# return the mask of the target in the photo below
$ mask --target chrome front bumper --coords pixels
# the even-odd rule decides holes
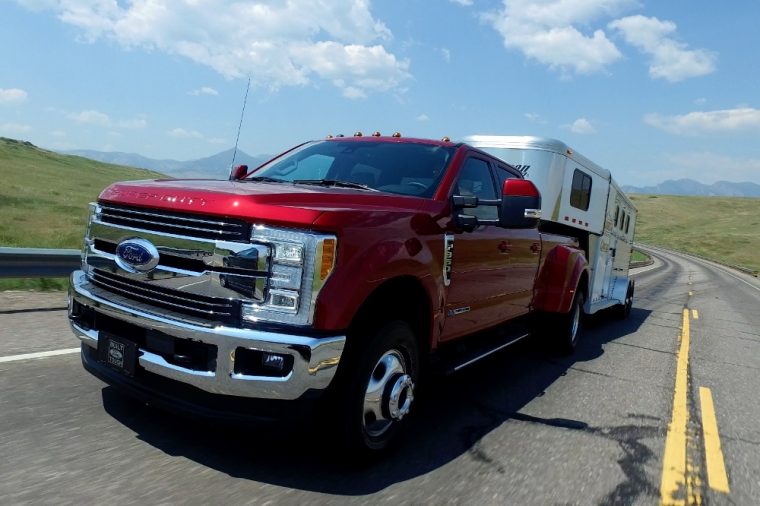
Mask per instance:
[[[286,333],[227,327],[207,327],[170,319],[154,313],[109,300],[102,294],[94,293],[100,290],[88,281],[83,271],[76,271],[71,275],[70,308],[74,301],[101,314],[147,329],[151,329],[171,337],[196,341],[215,346],[217,350],[216,370],[202,371],[186,368],[170,363],[160,355],[139,347],[138,356],[139,367],[151,373],[193,386],[210,393],[253,398],[292,400],[300,397],[309,390],[323,390],[330,384],[336,371],[345,343],[345,336],[333,336],[317,338]],[[235,351],[240,348],[293,356],[293,368],[285,377],[253,376],[235,373],[234,365]],[[85,328],[70,315],[70,324],[75,335],[87,346],[98,349],[99,330]]]

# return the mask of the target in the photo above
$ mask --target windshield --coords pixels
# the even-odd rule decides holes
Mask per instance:
[[[352,183],[383,192],[432,198],[456,148],[419,143],[395,142],[327,141],[315,141],[303,145],[289,153],[263,166],[251,174],[248,179],[268,178],[285,182],[311,182],[323,180]]]

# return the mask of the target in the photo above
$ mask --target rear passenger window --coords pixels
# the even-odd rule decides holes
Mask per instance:
[[[590,202],[590,195],[592,183],[591,177],[578,169],[575,169],[573,176],[570,199],[571,206],[584,211],[588,210]]]

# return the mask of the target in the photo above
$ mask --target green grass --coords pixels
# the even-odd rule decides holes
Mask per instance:
[[[691,197],[629,194],[639,211],[635,240],[639,242],[683,251],[754,270],[760,270],[760,198],[708,197]]]
[[[0,246],[14,247],[65,248],[80,248],[86,224],[88,203],[95,200],[100,192],[111,183],[122,180],[151,179],[166,176],[146,170],[102,163],[80,157],[60,154],[41,149],[29,143],[0,137]],[[0,289],[51,289],[64,288],[67,281],[62,279],[46,280],[0,279]]]
[[[639,263],[648,261],[650,257],[641,251],[634,249],[632,252],[631,259],[631,263]]]

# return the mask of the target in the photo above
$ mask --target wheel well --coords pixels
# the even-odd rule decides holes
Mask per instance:
[[[359,330],[373,327],[377,322],[398,319],[405,321],[412,327],[418,342],[420,354],[426,353],[430,348],[431,316],[431,304],[427,293],[422,285],[415,277],[405,276],[386,281],[376,288],[364,302],[353,319],[351,325],[351,330]]]

